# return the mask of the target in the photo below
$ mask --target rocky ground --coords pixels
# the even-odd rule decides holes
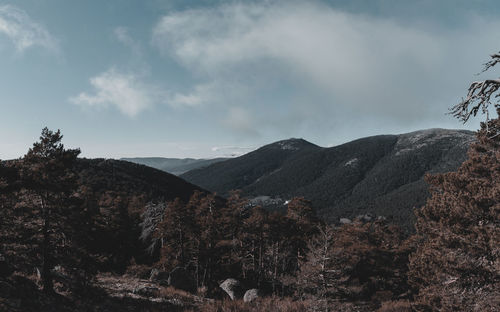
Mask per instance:
[[[91,311],[100,312],[123,311],[137,311],[141,312],[152,311],[203,311],[207,312],[246,311],[250,312],[259,311],[321,311],[324,304],[318,301],[294,301],[288,298],[260,298],[252,302],[246,302],[242,299],[232,301],[229,297],[223,300],[216,300],[201,297],[182,290],[163,286],[151,281],[127,275],[115,275],[107,273],[97,275],[92,284],[80,295],[76,297],[61,290],[61,285],[56,285],[57,292],[50,295],[42,293],[36,280],[31,276],[12,275],[7,279],[0,280],[0,311],[24,312],[61,311]],[[363,304],[339,303],[334,304],[336,311],[371,311],[368,305]]]

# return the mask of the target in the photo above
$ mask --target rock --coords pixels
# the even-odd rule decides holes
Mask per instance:
[[[133,293],[139,295],[147,297],[155,297],[158,295],[159,291],[159,289],[155,287],[148,286],[142,285],[140,285],[135,288],[134,287]]]
[[[188,271],[184,268],[180,267],[175,267],[170,273],[168,279],[168,285],[173,287],[179,289],[187,291],[192,292],[196,291],[196,285],[194,281]]]
[[[349,224],[353,222],[349,219],[347,218],[346,218],[340,218],[339,222],[341,223],[339,224]]]
[[[250,289],[246,291],[243,298],[244,302],[251,302],[257,299],[261,296],[260,290],[258,289]]]
[[[243,298],[244,291],[241,283],[237,280],[232,278],[228,278],[222,283],[218,286],[221,288],[229,295],[232,300],[239,299]]]
[[[357,219],[363,222],[369,222],[373,220],[375,218],[371,215],[369,214],[365,214],[363,215],[358,215]]]
[[[155,282],[163,286],[165,286],[169,285],[168,283],[169,275],[171,275],[167,272],[158,270],[159,269],[152,269],[151,272],[149,280],[153,282]]]

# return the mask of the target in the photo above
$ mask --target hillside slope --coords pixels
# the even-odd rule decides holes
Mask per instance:
[[[137,157],[135,158],[123,158],[119,160],[121,160],[144,165],[164,171],[175,175],[179,175],[191,170],[206,167],[212,164],[220,162],[229,159],[227,158],[199,159],[187,158],[180,159],[178,158],[149,157]]]
[[[331,148],[321,148],[302,139],[295,149],[281,149],[282,146],[293,146],[298,143],[296,139],[277,142],[263,147],[249,154],[201,169],[193,170],[180,176],[187,181],[223,195],[232,189],[242,189],[245,195],[253,197],[265,195],[286,200],[293,196],[303,196],[312,201],[320,217],[331,222],[336,222],[342,217],[351,218],[358,215],[368,213],[393,218],[396,222],[409,227],[413,221],[412,208],[421,206],[428,196],[428,187],[423,178],[426,173],[445,172],[455,170],[465,159],[468,146],[475,139],[474,132],[456,130],[430,129],[399,135],[387,135],[364,138]]]
[[[180,176],[185,180],[197,185],[201,185],[208,190],[213,190],[222,195],[226,195],[228,191],[236,189],[245,189],[251,185],[257,183],[262,179],[283,167],[287,163],[297,159],[301,159],[307,155],[321,150],[320,147],[301,139],[291,139],[273,143],[260,148],[257,150],[236,158],[232,159],[203,168],[190,171]],[[269,193],[270,189],[265,191]]]

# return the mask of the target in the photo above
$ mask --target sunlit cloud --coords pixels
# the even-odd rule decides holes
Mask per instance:
[[[95,91],[93,94],[82,92],[77,96],[70,98],[70,101],[76,104],[89,107],[99,108],[111,106],[115,107],[121,112],[129,117],[133,117],[137,115],[141,112],[151,107],[161,94],[156,89],[141,82],[138,77],[132,74],[126,74],[118,72],[114,69],[111,69],[90,79],[90,83]]]
[[[495,37],[494,30],[500,26],[499,22],[471,17],[459,32],[415,23],[403,23],[390,19],[340,11],[325,4],[288,1],[250,3],[233,3],[169,13],[161,18],[153,29],[152,42],[165,56],[173,58],[199,80],[217,90],[232,90],[231,98],[224,92],[213,93],[209,101],[201,101],[216,107],[224,107],[232,116],[222,122],[232,128],[241,123],[247,128],[256,129],[291,124],[291,122],[270,123],[267,103],[255,100],[255,96],[265,92],[269,85],[282,87],[294,101],[282,100],[282,112],[286,112],[290,122],[300,120],[310,128],[336,120],[342,123],[342,116],[360,114],[359,122],[363,122],[363,116],[370,116],[371,120],[391,120],[395,126],[419,123],[421,120],[442,119],[445,112],[464,83],[461,79],[468,73],[470,68],[455,66],[474,55],[479,59],[484,50],[493,52],[496,44],[490,39]],[[240,84],[242,93],[237,94],[237,88],[227,88],[229,84],[233,87]],[[252,121],[241,122],[248,116],[253,116]],[[476,50],[477,45],[482,47],[481,54]],[[241,114],[241,107],[245,108],[245,114]]]

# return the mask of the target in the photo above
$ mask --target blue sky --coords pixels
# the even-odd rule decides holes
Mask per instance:
[[[97,1],[40,0],[0,1],[0,160],[21,157],[38,137],[42,128],[62,129],[67,147],[81,147],[83,156],[116,158],[133,156],[208,157],[241,154],[261,145],[290,137],[300,137],[322,146],[330,146],[368,135],[401,133],[426,128],[478,128],[478,119],[464,125],[445,113],[464,96],[469,82],[497,73],[492,72],[477,76],[489,54],[500,50],[500,6],[497,1],[476,0],[462,1],[203,1],[119,0]]]

